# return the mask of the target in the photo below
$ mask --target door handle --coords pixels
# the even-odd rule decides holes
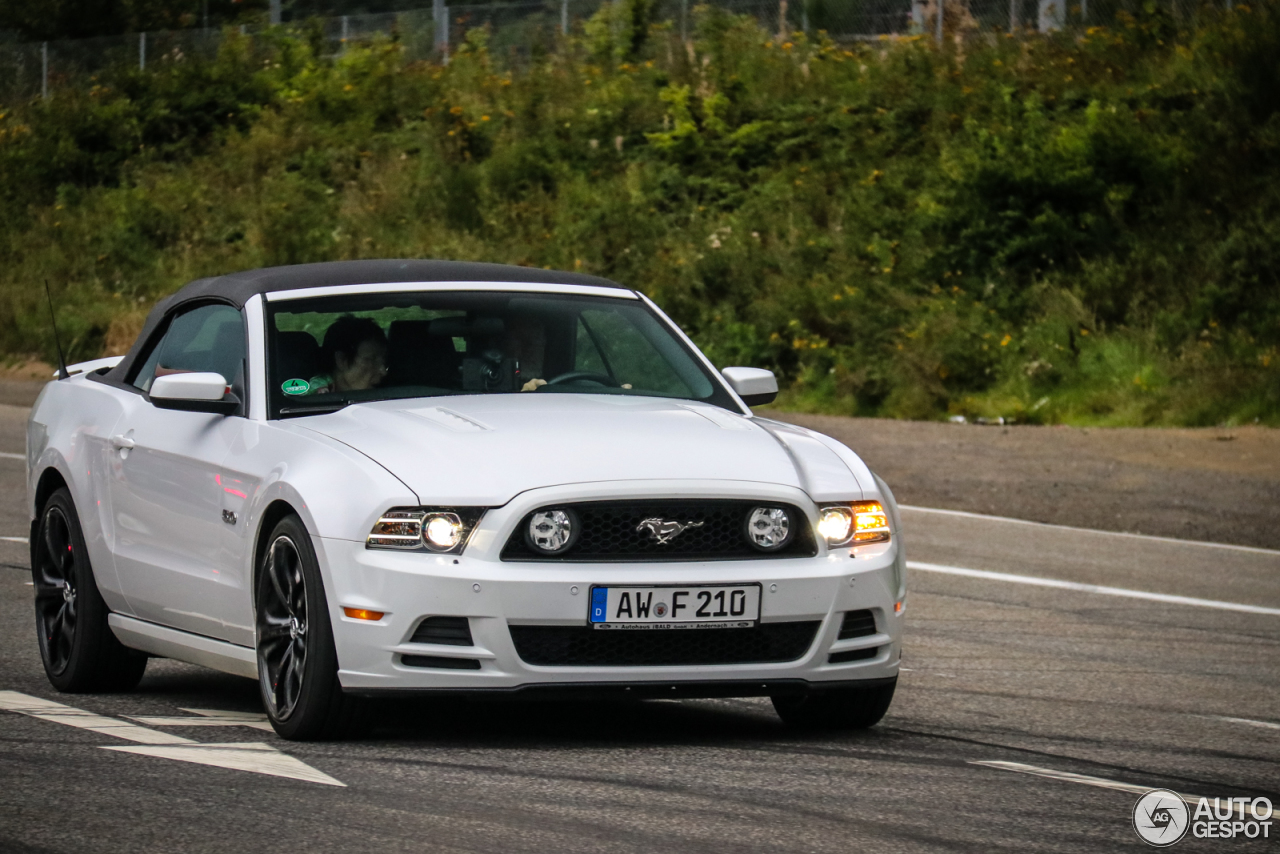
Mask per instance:
[[[135,448],[135,441],[123,435],[117,435],[110,438],[110,443],[112,448],[120,450],[128,450]]]

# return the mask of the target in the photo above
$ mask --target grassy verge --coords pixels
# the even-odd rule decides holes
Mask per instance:
[[[817,38],[779,43],[749,20],[702,8],[692,45],[645,18],[641,0],[620,0],[554,53],[510,67],[477,31],[446,67],[404,63],[394,41],[325,58],[306,34],[250,42],[230,35],[217,61],[172,63],[105,76],[93,90],[0,109],[0,316],[0,353],[51,356],[42,281],[50,281],[74,358],[125,348],[152,302],[192,278],[263,265],[365,257],[449,257],[601,273],[648,292],[682,324],[717,363],[767,365],[781,374],[786,406],[810,411],[917,418],[962,414],[1028,421],[1133,424],[1280,423],[1280,14],[1272,4],[1207,18],[1201,29],[1177,32],[1161,17],[1122,18],[1081,38],[982,36],[938,49],[925,39],[842,46]]]

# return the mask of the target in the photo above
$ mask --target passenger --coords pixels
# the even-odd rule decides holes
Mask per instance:
[[[542,321],[529,317],[514,317],[507,320],[505,326],[504,355],[517,361],[518,369],[518,379],[521,384],[521,391],[533,391],[548,384],[542,377],[546,345],[546,332]]]
[[[383,331],[373,319],[345,315],[335,321],[326,331],[321,351],[329,367],[329,373],[311,378],[308,394],[317,394],[364,390],[380,385],[388,370],[387,361],[388,343]]]

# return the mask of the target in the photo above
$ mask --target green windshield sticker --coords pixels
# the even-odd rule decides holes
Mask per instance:
[[[310,384],[305,379],[289,379],[282,384],[282,389],[285,394],[290,395],[302,395],[307,393],[310,389]]]

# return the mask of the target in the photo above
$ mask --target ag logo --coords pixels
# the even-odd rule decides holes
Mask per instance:
[[[302,395],[307,393],[310,389],[310,385],[306,380],[300,379],[288,379],[282,385],[282,391],[287,395]]]
[[[1135,804],[1133,812],[1133,825],[1139,836],[1150,845],[1157,847],[1166,847],[1178,842],[1185,836],[1189,827],[1189,811],[1187,805],[1180,796],[1170,790],[1158,789],[1146,793]]]

